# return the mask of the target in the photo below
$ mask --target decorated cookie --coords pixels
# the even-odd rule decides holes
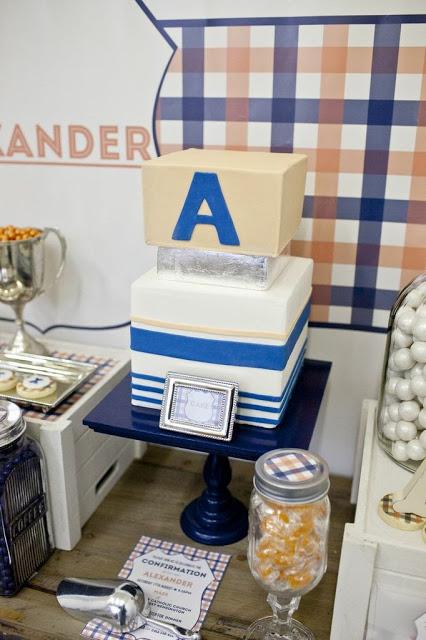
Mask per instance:
[[[426,524],[426,519],[413,513],[400,513],[394,510],[393,505],[393,494],[387,494],[380,500],[378,511],[382,520],[391,526],[403,530],[412,531],[424,528]]]
[[[9,391],[15,388],[18,381],[17,377],[15,376],[14,372],[8,369],[0,369],[0,393],[2,392]]]
[[[50,377],[36,374],[26,376],[20,381],[17,383],[16,388],[19,395],[27,399],[40,399],[51,395],[56,391],[57,385]]]

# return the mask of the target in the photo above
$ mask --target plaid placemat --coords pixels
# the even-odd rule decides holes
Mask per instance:
[[[45,421],[54,421],[61,416],[91,389],[104,378],[118,362],[116,360],[99,356],[90,356],[86,354],[62,351],[54,351],[50,354],[54,357],[62,358],[84,363],[96,365],[98,368],[91,377],[72,394],[53,410],[47,413],[33,409],[22,409],[26,417],[31,418],[43,419]]]
[[[342,16],[337,24],[328,24],[326,18],[313,18],[314,24],[303,24],[303,18],[292,18],[292,24],[273,24],[261,25],[247,19],[243,26],[226,26],[226,19],[214,25],[163,26],[177,46],[162,84],[156,108],[156,136],[161,154],[190,147],[299,152],[306,154],[309,160],[303,221],[292,244],[291,254],[312,257],[315,263],[311,321],[365,328],[386,328],[390,309],[400,288],[426,267],[426,25],[419,16],[414,23],[409,16],[392,16],[392,24],[380,16],[371,17],[371,23],[356,23],[356,17]]]
[[[119,578],[128,579],[132,571],[134,560],[140,556],[154,550],[162,549],[168,555],[183,554],[188,560],[202,559],[206,560],[214,577],[214,581],[210,583],[204,591],[199,619],[193,630],[198,631],[201,627],[228,565],[231,556],[217,552],[204,550],[186,545],[170,542],[146,536],[142,536],[118,575]],[[119,640],[135,640],[135,635],[131,633],[120,634],[112,629],[110,625],[96,619],[87,624],[82,632],[82,636],[97,640],[108,640],[112,638]],[[163,636],[160,631],[159,637]]]

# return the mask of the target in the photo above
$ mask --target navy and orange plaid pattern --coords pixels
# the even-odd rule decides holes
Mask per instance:
[[[393,505],[393,494],[387,494],[380,500],[380,507],[384,513],[392,518],[396,521],[400,521],[407,525],[411,525],[415,528],[419,529],[426,523],[426,519],[413,513],[409,513],[399,512],[395,511]]]
[[[371,23],[351,23],[351,17],[342,17],[338,24],[298,24],[257,24],[238,26],[203,26],[187,23],[183,27],[163,25],[177,46],[161,86],[156,108],[156,135],[160,154],[191,147],[305,152],[309,160],[303,221],[292,244],[292,254],[314,258],[315,263],[313,299],[311,321],[370,329],[386,327],[390,308],[400,288],[426,266],[426,23],[400,17],[391,23],[371,17]]]
[[[307,453],[296,452],[275,455],[267,459],[263,466],[266,474],[274,478],[296,483],[312,479],[316,475],[320,472],[320,467],[317,461]]]

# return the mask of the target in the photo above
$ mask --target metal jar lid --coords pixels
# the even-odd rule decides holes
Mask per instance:
[[[10,444],[16,440],[25,432],[26,426],[20,407],[16,404],[5,400],[0,400],[0,449]]]
[[[330,486],[328,465],[320,456],[301,449],[278,449],[266,453],[257,460],[255,467],[254,486],[258,493],[265,497],[279,502],[292,503],[306,503],[316,501],[327,495]]]

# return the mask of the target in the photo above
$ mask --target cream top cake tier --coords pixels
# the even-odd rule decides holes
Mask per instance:
[[[165,155],[145,162],[143,166],[143,186],[145,237],[146,243],[166,247],[187,248],[272,257],[278,256],[294,235],[301,220],[307,164],[306,156],[298,154],[190,149]]]

